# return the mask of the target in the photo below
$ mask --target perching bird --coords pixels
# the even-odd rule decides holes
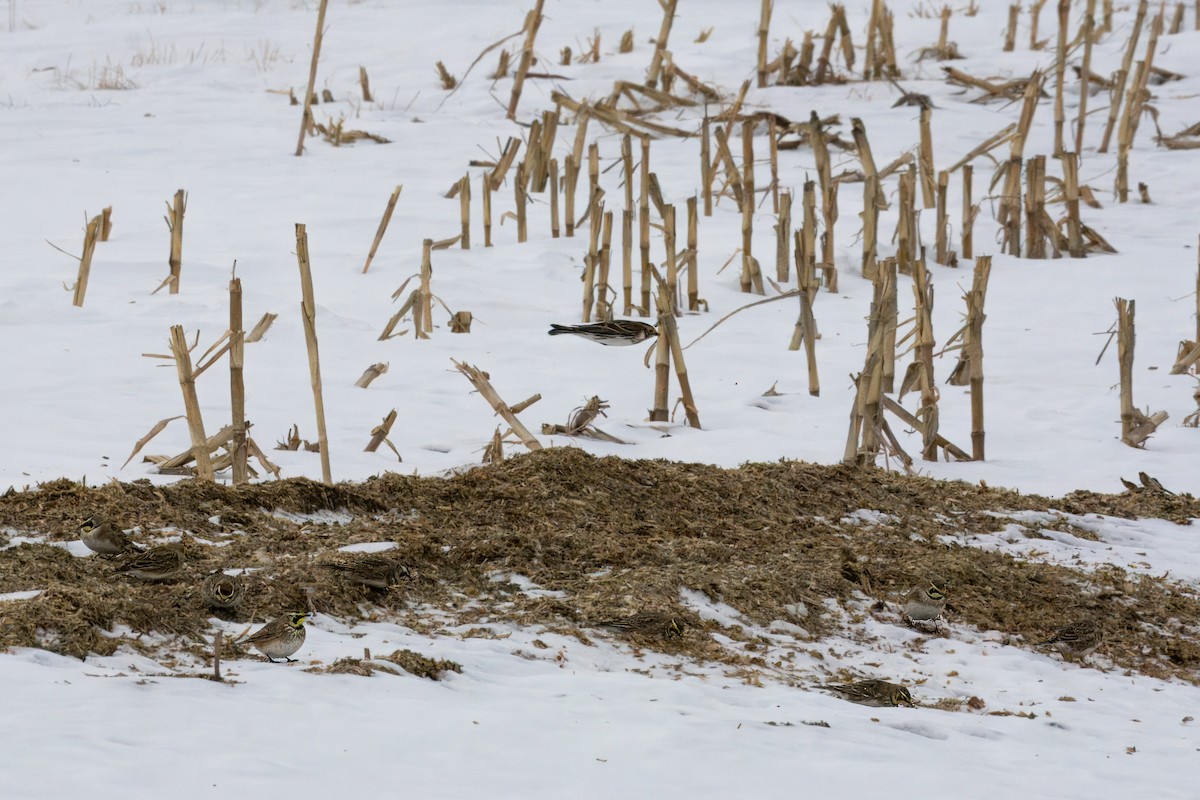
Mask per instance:
[[[91,550],[102,555],[116,555],[139,552],[138,546],[128,538],[126,534],[112,523],[101,518],[93,516],[84,521],[78,529],[80,540]]]
[[[226,574],[220,570],[207,576],[203,582],[201,588],[202,598],[207,605],[214,608],[231,609],[236,608],[244,598],[246,591],[246,584],[240,576]]]
[[[651,636],[665,638],[677,638],[683,635],[685,628],[684,622],[678,617],[663,613],[655,612],[642,612],[627,617],[599,622],[595,623],[595,627],[603,628],[618,633],[628,635]]]
[[[322,564],[325,568],[339,572],[348,581],[361,584],[371,588],[383,590],[394,586],[405,580],[411,580],[413,576],[412,570],[405,564],[382,557],[366,556],[347,563],[332,563]]]
[[[573,334],[603,345],[614,346],[626,346],[638,344],[658,336],[658,327],[644,322],[629,320],[613,320],[598,323],[573,326],[552,324],[548,335]]]
[[[934,621],[941,617],[945,609],[946,603],[946,581],[939,578],[928,580],[925,584],[913,587],[904,597],[902,610],[905,617],[914,622],[923,622]]]
[[[238,640],[237,643],[251,644],[266,656],[269,662],[275,663],[279,657],[290,663],[295,660],[289,657],[302,646],[306,637],[304,622],[311,616],[309,612],[288,612],[270,622],[248,637]]]
[[[184,556],[177,545],[160,545],[128,557],[117,567],[116,572],[125,573],[144,581],[164,581],[175,577],[182,571],[184,564]]]
[[[1062,653],[1083,657],[1088,655],[1100,644],[1102,637],[1102,632],[1099,625],[1093,619],[1085,619],[1071,623],[1056,630],[1054,635],[1044,641],[1036,643],[1037,647],[1048,646],[1054,646]]]
[[[870,679],[848,684],[824,685],[820,687],[835,693],[848,701],[867,706],[876,707],[916,706],[907,687],[886,681],[875,679]]]

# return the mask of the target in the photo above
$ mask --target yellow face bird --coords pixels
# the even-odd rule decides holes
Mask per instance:
[[[311,616],[311,612],[288,612],[269,623],[250,636],[239,641],[252,645],[273,662],[280,657],[289,662],[295,660],[290,658],[304,643],[306,636],[305,621]]]

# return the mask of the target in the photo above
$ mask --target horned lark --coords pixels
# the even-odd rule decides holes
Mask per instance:
[[[638,344],[658,336],[658,328],[645,322],[629,320],[614,320],[598,323],[573,326],[552,324],[548,335],[573,334],[597,343],[610,346],[626,346]]]
[[[276,659],[281,658],[288,662],[295,661],[290,657],[302,646],[306,637],[304,623],[310,616],[309,612],[289,612],[270,622],[248,637],[239,639],[237,643],[251,644],[266,656],[269,662],[275,663]]]
[[[876,707],[916,706],[907,687],[886,681],[875,679],[870,679],[848,684],[824,685],[820,687],[835,693],[848,701],[867,706]]]
[[[78,531],[80,540],[91,550],[102,555],[116,555],[139,552],[139,548],[123,531],[110,522],[101,518],[93,516],[84,521],[79,527]]]
[[[1053,636],[1043,641],[1036,643],[1036,646],[1055,646],[1062,654],[1083,657],[1091,653],[1100,643],[1102,639],[1102,632],[1095,620],[1085,619],[1071,623],[1056,630]]]
[[[402,582],[413,578],[413,571],[405,564],[378,556],[365,556],[349,562],[337,562],[322,564],[323,567],[340,573],[346,580],[380,590],[388,589]]]
[[[642,612],[627,617],[599,622],[595,623],[595,627],[603,628],[620,634],[669,638],[677,638],[682,636],[686,627],[683,621],[678,617],[668,614],[656,612]]]
[[[177,544],[156,546],[126,558],[115,570],[145,581],[162,581],[174,578],[181,572],[184,566],[184,557]]]
[[[946,603],[946,581],[939,578],[928,580],[925,584],[913,587],[904,597],[902,610],[905,617],[914,622],[925,622],[934,621],[941,617],[945,609]]]
[[[246,585],[242,578],[236,575],[230,575],[217,571],[206,577],[201,586],[201,591],[204,602],[211,607],[227,609],[234,609],[240,604],[246,593]]]

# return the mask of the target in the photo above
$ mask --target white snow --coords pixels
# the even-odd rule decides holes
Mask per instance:
[[[57,479],[173,481],[137,459],[120,465],[153,423],[183,413],[175,369],[143,353],[166,353],[168,327],[181,323],[203,351],[228,327],[227,284],[236,259],[249,327],[266,311],[280,316],[263,341],[247,345],[245,381],[253,436],[287,476],[321,477],[317,453],[270,449],[295,423],[305,439],[317,439],[301,318],[294,224],[308,225],[333,478],[357,481],[388,470],[437,475],[475,464],[499,420],[450,363],[451,357],[483,368],[507,403],[543,394],[521,418],[546,446],[728,465],[787,457],[829,463],[841,459],[852,396],[848,375],[861,370],[871,287],[858,276],[860,184],[843,184],[836,235],[840,291],[816,298],[821,396],[809,396],[802,353],[786,350],[798,309],[788,300],[739,313],[685,353],[703,429],[645,421],[654,383],[640,348],[602,348],[572,337],[547,338],[548,322],[578,322],[587,231],[552,240],[543,195],[529,207],[530,242],[517,245],[510,182],[493,197],[495,248],[484,248],[476,167],[525,130],[503,119],[512,79],[491,81],[495,50],[464,74],[481,49],[518,29],[532,2],[331,0],[317,86],[337,98],[313,113],[393,140],[335,148],[316,137],[294,158],[301,111],[287,102],[307,81],[316,3],[292,0],[9,0],[11,28],[0,18],[0,241],[1,490]],[[228,685],[173,677],[205,666],[168,669],[130,651],[82,662],[34,649],[0,655],[6,710],[0,729],[4,797],[414,796],[507,798],[888,796],[1195,798],[1197,688],[1072,664],[1005,643],[1010,632],[971,630],[948,621],[946,638],[927,638],[867,613],[854,635],[812,642],[800,626],[810,613],[850,614],[831,604],[793,607],[793,618],[755,632],[763,665],[754,680],[598,639],[592,647],[548,632],[491,626],[501,638],[426,636],[386,622],[352,626],[317,617],[296,665],[227,661]],[[999,255],[986,159],[976,160],[976,253],[994,255],[985,329],[988,461],[916,464],[925,474],[1057,495],[1078,488],[1120,492],[1119,478],[1146,471],[1177,492],[1197,490],[1197,430],[1179,424],[1195,407],[1195,378],[1168,375],[1180,339],[1195,337],[1197,152],[1156,149],[1146,118],[1130,158],[1132,182],[1146,182],[1155,204],[1116,205],[1109,193],[1116,157],[1097,152],[1107,99],[1093,96],[1080,176],[1105,204],[1082,215],[1120,254],[1035,262]],[[566,77],[526,83],[520,120],[550,108],[552,86],[578,98],[607,96],[615,79],[642,82],[662,12],[646,0],[549,1],[538,39],[539,69]],[[1105,563],[1200,586],[1195,530],[1164,522],[1058,515],[1015,517],[1020,525],[989,536],[946,535],[945,541],[1088,569]],[[1017,105],[975,105],[915,51],[936,41],[938,19],[892,0],[905,87],[932,96],[936,164],[942,169],[1017,117]],[[676,63],[729,93],[753,74],[758,2],[683,0],[669,43]],[[917,144],[917,117],[884,82],[749,91],[746,106],[804,120],[810,112],[863,118],[880,165]],[[439,306],[431,339],[376,339],[398,304],[390,294],[420,267],[421,241],[458,233],[458,202],[441,196],[468,172],[473,190],[472,249],[434,252],[432,289],[451,308],[476,315],[470,335],[451,334]],[[744,302],[734,265],[717,272],[740,244],[740,216],[727,199],[699,227],[700,292],[710,310],[678,320],[685,344]],[[1025,10],[1015,53],[999,52],[1008,4],[986,0],[975,17],[956,11],[949,29],[970,74],[1019,76],[1053,65],[1053,48],[1031,53]],[[1096,365],[1119,296],[1137,300],[1136,404],[1171,416],[1142,451],[1120,443],[1115,344]],[[1159,125],[1168,135],[1200,120],[1200,87],[1190,3],[1184,33],[1160,39],[1155,64],[1188,77],[1153,89]],[[983,712],[860,708],[811,689],[843,670],[908,682],[921,703],[978,696]],[[464,665],[442,682],[379,673],[369,678],[303,672],[363,650],[380,656],[402,647]],[[650,159],[667,200],[682,205],[698,186],[698,142],[655,141]],[[955,270],[930,263],[939,346],[959,325],[972,262]],[[70,305],[77,262],[47,244],[78,254],[87,217],[113,205],[113,239],[97,246],[84,308]],[[770,35],[770,54],[828,21],[825,1],[778,0]],[[163,200],[188,190],[180,294],[152,293],[168,272]],[[538,434],[596,394],[611,404],[599,426],[629,445]],[[197,381],[209,433],[230,415],[224,360]],[[941,432],[969,447],[968,392],[942,384]],[[1095,47],[1092,70],[1106,76],[1119,66],[1133,10],[1119,3],[1115,31]],[[755,219],[755,254],[773,277],[774,219],[768,200]],[[815,171],[810,150],[780,153],[781,183],[796,188]],[[370,273],[361,268],[391,189],[405,187]],[[680,599],[707,619],[752,630],[735,610],[689,593]],[[394,407],[400,415],[390,437],[400,454],[362,452],[372,429]],[[191,443],[183,420],[172,422],[142,453],[177,454]],[[1052,102],[1041,103],[1025,154],[1052,151]],[[578,53],[595,31],[603,37],[599,64],[556,65],[563,45]],[[347,513],[277,514],[299,525],[344,525]],[[620,138],[592,122],[605,169],[618,157]],[[619,166],[602,175],[610,210],[622,207]],[[868,2],[847,4],[854,41],[862,45]],[[449,97],[433,73],[439,59],[464,83]],[[353,383],[374,362],[391,365],[366,391]],[[358,66],[368,67],[376,103],[360,101]],[[766,137],[757,139],[758,186],[767,186]],[[44,540],[34,531],[5,531],[8,547]],[[866,508],[853,515],[862,526],[897,522]],[[534,594],[552,594],[509,572],[498,577]],[[562,126],[554,154],[569,152],[575,127]],[[615,53],[622,31],[635,28],[633,53]],[[934,212],[924,212],[920,227],[932,252]],[[857,167],[856,157],[834,152],[834,172]],[[908,278],[900,279],[901,318],[911,307]],[[1054,8],[1046,5],[1041,35],[1054,37]],[[950,181],[949,208],[962,207],[958,175]],[[895,205],[880,224],[887,255]],[[1079,96],[1071,78],[1065,103],[1070,121]],[[0,596],[5,603],[37,596],[34,589]],[[952,355],[935,364],[940,382],[953,366]],[[911,454],[920,438],[896,428]],[[696,127],[691,111],[666,124]]]

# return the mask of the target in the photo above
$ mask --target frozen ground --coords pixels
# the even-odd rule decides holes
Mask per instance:
[[[522,418],[535,431],[597,394],[612,404],[602,428],[632,444],[581,443],[593,452],[728,464],[784,457],[830,462],[841,458],[851,397],[848,375],[861,369],[871,286],[857,276],[859,185],[843,186],[837,238],[841,291],[817,298],[822,395],[808,396],[802,354],[786,350],[797,310],[788,300],[739,314],[686,353],[703,430],[647,425],[653,378],[639,348],[605,349],[574,338],[546,338],[547,323],[577,321],[586,237],[552,240],[542,196],[530,208],[530,242],[518,246],[512,221],[494,229],[495,248],[483,249],[477,195],[472,249],[435,252],[433,289],[451,308],[475,313],[471,335],[451,335],[441,309],[430,341],[376,338],[397,306],[389,296],[419,266],[420,241],[458,233],[458,203],[441,195],[519,128],[503,119],[511,81],[489,82],[493,52],[448,100],[433,71],[438,59],[461,78],[479,50],[519,28],[529,3],[455,0],[426,4],[331,1],[318,84],[337,98],[313,113],[393,140],[336,149],[315,138],[294,158],[300,111],[286,99],[306,81],[316,3],[89,0],[9,0],[13,29],[0,31],[0,254],[0,374],[5,375],[0,487],[30,485],[63,475],[95,482],[153,477],[148,464],[119,465],[154,421],[183,412],[174,369],[141,354],[165,352],[169,325],[200,331],[201,350],[226,330],[229,269],[236,258],[249,324],[268,311],[281,315],[263,342],[247,346],[248,414],[265,449],[297,422],[304,437],[316,438],[300,314],[293,224],[308,225],[334,479],[359,479],[391,468],[436,473],[476,462],[497,421],[449,360],[478,364],[508,402],[544,395]],[[165,677],[167,670],[132,654],[78,662],[32,650],[0,657],[7,712],[0,729],[7,797],[200,797],[267,792],[298,796],[535,797],[896,796],[1196,797],[1196,688],[1069,665],[1001,643],[1001,633],[959,630],[920,645],[907,630],[880,624],[875,648],[825,641],[811,674],[841,666],[912,682],[919,700],[980,696],[985,713],[862,708],[775,681],[750,687],[711,668],[541,635],[551,648],[534,649],[529,630],[502,640],[431,638],[379,623],[354,630],[318,617],[299,665],[227,664],[235,686]],[[1147,183],[1155,204],[1117,206],[1110,198],[1115,156],[1096,153],[1107,96],[1094,97],[1081,174],[1106,206],[1083,216],[1121,252],[1080,261],[1027,261],[999,255],[990,201],[976,226],[976,253],[994,253],[986,332],[988,462],[918,465],[929,474],[1056,494],[1080,487],[1113,492],[1142,469],[1177,491],[1197,490],[1196,430],[1178,425],[1195,407],[1193,377],[1167,375],[1179,340],[1195,335],[1197,152],[1156,150],[1145,119],[1131,158],[1132,181]],[[607,95],[614,80],[642,81],[661,14],[653,2],[548,2],[538,44],[542,68],[566,77],[528,83],[519,115],[524,122],[547,108],[552,84],[576,98]],[[908,87],[933,97],[936,162],[941,169],[1017,118],[1017,106],[971,104],[914,53],[936,39],[938,22],[897,1],[896,36]],[[1012,539],[1012,552],[1080,564],[1116,562],[1195,585],[1200,566],[1189,528],[1085,519],[1104,542]],[[682,0],[670,43],[677,64],[730,92],[753,73],[757,2]],[[880,164],[917,144],[917,117],[882,83],[751,91],[746,104],[801,120],[811,111],[863,118]],[[1143,451],[1119,443],[1115,345],[1094,365],[1114,318],[1113,296],[1137,299],[1136,403],[1172,415]],[[700,224],[700,290],[711,311],[678,321],[686,342],[743,302],[734,267],[717,271],[740,244],[740,217],[727,200]],[[1016,53],[999,52],[1007,4],[987,1],[973,18],[956,13],[950,26],[971,74],[1019,76],[1052,63],[1051,51],[1029,52],[1026,17]],[[1199,33],[1161,38],[1155,64],[1188,76],[1154,89],[1160,127],[1169,134],[1200,120]],[[439,684],[408,677],[305,674],[303,667],[362,652],[403,647],[461,662],[465,672]],[[682,203],[699,185],[696,141],[655,142],[651,158],[667,199]],[[86,216],[114,206],[114,238],[98,246],[84,309],[69,302],[77,262],[46,244],[78,253]],[[150,294],[168,272],[163,200],[188,190],[181,294]],[[939,343],[958,327],[970,262],[956,271],[931,264]],[[770,51],[827,23],[825,3],[779,0]],[[198,381],[205,422],[214,431],[230,410],[223,362]],[[942,432],[966,447],[970,414],[966,389],[942,388]],[[1116,31],[1097,45],[1092,69],[1105,76],[1118,67],[1133,12],[1118,10]],[[371,429],[393,407],[400,415],[392,436],[404,459],[361,452]],[[360,272],[387,196],[398,182],[405,190],[369,275]],[[604,54],[598,64],[555,66],[561,46],[579,50],[598,29]],[[268,451],[288,476],[320,476],[315,453]],[[781,153],[781,181],[795,187],[813,170],[811,151]],[[774,243],[769,201],[756,219],[755,248],[769,275]],[[1051,151],[1051,103],[1040,105],[1026,154]],[[175,421],[146,451],[172,454],[188,447],[187,429]],[[592,124],[606,168],[619,153],[619,138]],[[366,366],[383,360],[391,370],[365,391],[352,385]],[[862,43],[867,3],[847,4],[855,42]],[[368,67],[377,103],[359,101],[358,66]],[[611,202],[620,207],[619,167],[602,178]],[[986,191],[990,161],[976,161],[976,198]],[[634,52],[615,54],[622,31],[635,27]],[[495,196],[496,217],[513,207],[508,186]],[[575,129],[562,128],[556,154],[567,152]],[[1053,8],[1043,11],[1043,36],[1053,36]],[[1035,713],[1037,718],[986,716],[993,710]],[[933,213],[924,214],[923,238],[933,242]],[[835,173],[858,163],[835,153]],[[901,279],[901,318],[912,297]],[[1068,117],[1079,98],[1069,81]],[[949,207],[962,205],[953,179]]]

